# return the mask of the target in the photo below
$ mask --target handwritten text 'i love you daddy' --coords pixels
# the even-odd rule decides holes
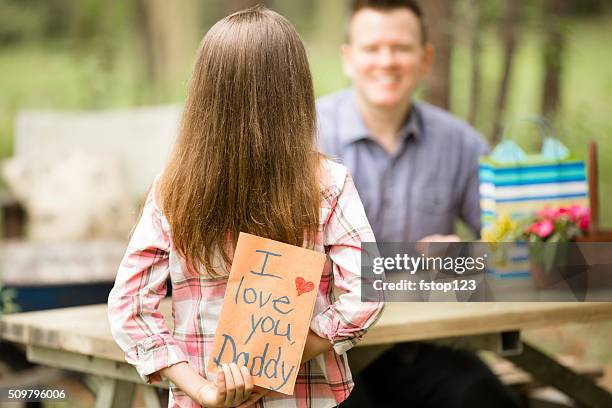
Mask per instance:
[[[227,286],[221,316],[218,324],[208,370],[215,371],[223,363],[233,362],[247,367],[253,377],[254,384],[286,394],[292,394],[310,324],[318,286],[326,257],[325,254],[248,234],[240,233]]]

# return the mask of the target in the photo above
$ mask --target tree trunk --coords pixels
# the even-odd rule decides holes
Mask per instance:
[[[541,111],[544,116],[553,118],[557,114],[561,101],[561,92],[562,62],[565,45],[565,40],[562,29],[562,17],[566,14],[568,3],[566,0],[549,0],[545,2],[545,14],[549,17],[545,18],[546,30],[544,48],[544,65],[545,69],[542,93],[542,102]]]
[[[149,82],[155,82],[159,75],[158,68],[156,65],[156,50],[155,41],[153,33],[154,28],[152,22],[151,12],[149,8],[150,4],[145,0],[135,0],[134,5],[135,9],[136,23],[137,30],[141,43],[142,50],[144,54],[146,76]]]
[[[493,124],[492,141],[493,145],[501,140],[502,121],[506,106],[511,69],[516,45],[516,29],[519,19],[519,3],[515,0],[506,0],[505,5],[505,16],[502,29],[503,55],[503,71],[500,83],[495,107]]]
[[[169,3],[165,0],[135,0],[138,32],[142,42],[147,76],[150,83],[165,86],[182,73],[188,61],[192,59],[197,41],[197,23],[199,15],[197,0],[183,0]]]
[[[435,56],[433,68],[427,83],[426,99],[431,103],[444,109],[448,110],[450,106],[450,95],[451,63],[453,43],[453,28],[452,24],[453,10],[453,0],[429,0],[421,2],[424,8],[424,12],[427,17],[429,27],[432,27],[428,33],[431,41],[435,48]]]
[[[481,86],[480,56],[481,54],[481,41],[480,34],[482,27],[481,4],[480,0],[469,0],[469,6],[471,14],[470,35],[470,54],[472,73],[471,71],[470,93],[468,117],[469,123],[475,126],[477,118],[478,109]]]

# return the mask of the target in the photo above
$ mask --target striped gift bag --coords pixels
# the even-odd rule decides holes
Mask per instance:
[[[574,204],[588,206],[588,186],[585,168],[585,162],[574,157],[569,151],[555,136],[552,126],[542,118],[527,118],[516,122],[514,125],[528,122],[538,124],[543,139],[542,150],[538,154],[528,155],[512,140],[514,126],[507,127],[502,140],[489,156],[481,157],[479,170],[480,186],[480,199],[482,228],[486,229],[502,214],[506,214],[515,220],[530,216],[545,207],[568,206]],[[522,270],[518,271],[519,262],[508,266],[507,273],[497,272],[506,276],[516,276],[529,273],[524,269],[527,265],[524,258],[517,253]]]
[[[571,159],[555,162],[548,162],[543,161],[510,165],[499,164],[489,159],[485,158],[481,160],[479,172],[480,180],[481,210],[483,227],[488,226],[501,213],[509,214],[513,219],[519,219],[533,214],[546,206],[568,206],[574,204],[588,206],[588,191],[584,161]]]

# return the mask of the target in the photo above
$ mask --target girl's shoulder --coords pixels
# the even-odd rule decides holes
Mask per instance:
[[[330,159],[324,156],[322,156],[320,167],[320,175],[321,203],[322,208],[334,209],[340,195],[345,188],[346,182],[351,178],[348,170],[345,166]]]
[[[168,221],[165,216],[162,209],[163,207],[161,204],[162,202],[160,198],[160,185],[161,173],[154,177],[153,181],[146,196],[144,204],[142,210],[142,215],[148,215],[159,222],[160,222],[162,230],[165,232],[169,231]]]
[[[323,155],[320,162],[320,182],[322,191],[330,189],[334,189],[338,191],[341,191],[349,174],[348,169],[343,165]]]
[[[150,206],[156,211],[161,214],[162,213],[161,208],[160,190],[159,185],[161,177],[161,172],[155,176],[151,185],[145,201],[145,206]]]

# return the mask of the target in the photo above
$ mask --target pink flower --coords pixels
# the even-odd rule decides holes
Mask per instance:
[[[560,207],[555,210],[554,210],[552,218],[555,220],[557,220],[562,217],[566,216],[568,217],[570,221],[574,221],[572,211],[571,213],[570,208],[564,207]]]
[[[537,213],[537,217],[540,218],[548,218],[552,219],[555,218],[557,211],[554,209],[547,206],[545,206],[545,207],[538,211]]]
[[[590,215],[590,210],[588,207],[584,207],[579,205],[572,205],[569,209],[573,221],[580,220],[586,216]]]
[[[590,226],[590,210],[589,212],[587,208],[587,212],[583,214],[582,215],[578,222],[579,228],[583,231],[588,231]]]
[[[541,238],[546,238],[554,231],[554,226],[553,222],[549,219],[545,219],[540,221],[539,221],[534,224],[529,228],[529,232],[533,232],[534,233]]]
[[[559,230],[557,232],[563,235],[572,234],[566,238],[570,239],[574,239],[576,235],[582,235],[590,229],[590,211],[589,207],[578,205],[570,205],[572,206],[551,208],[547,206],[538,211],[534,223],[527,228],[524,232],[525,236],[535,235],[544,240],[551,236],[555,230],[555,225]],[[577,226],[582,232],[576,233]]]

